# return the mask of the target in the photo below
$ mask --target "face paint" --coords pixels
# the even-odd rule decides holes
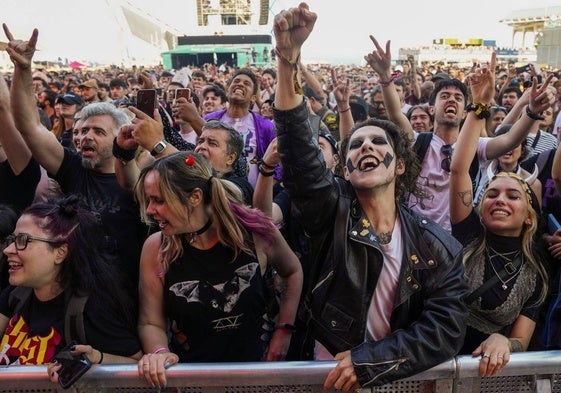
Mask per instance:
[[[388,151],[385,156],[383,161],[382,161],[386,168],[389,168],[390,165],[393,160],[393,157]]]
[[[348,170],[349,174],[351,174],[356,169],[357,169],[352,163],[350,159],[350,157],[347,161],[346,166]]]

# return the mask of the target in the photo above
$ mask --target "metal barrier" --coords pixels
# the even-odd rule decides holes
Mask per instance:
[[[124,392],[234,393],[323,393],[322,384],[329,371],[335,366],[335,362],[265,362],[253,363],[178,364],[167,370],[168,386],[165,390],[146,386],[146,382],[138,377],[136,364],[94,366],[68,391],[83,392]],[[479,360],[466,356],[459,356],[415,376],[373,389],[362,389],[361,393],[371,392],[420,393],[434,392],[439,393],[507,393],[526,392],[547,393],[552,392],[561,393],[561,351],[515,353],[511,357],[511,361],[498,377],[488,378],[480,378],[478,374]],[[48,380],[45,366],[18,366],[0,368],[0,391],[7,393],[21,393],[58,392],[57,386]]]

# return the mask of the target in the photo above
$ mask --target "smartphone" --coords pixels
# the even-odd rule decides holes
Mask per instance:
[[[561,229],[561,225],[553,214],[549,213],[547,216],[548,227],[548,231],[550,235],[554,235],[557,230]]]
[[[55,355],[54,358],[62,367],[58,372],[59,378],[58,378],[60,386],[64,389],[66,389],[73,385],[76,381],[90,369],[91,363],[85,354],[73,354],[71,349],[76,343],[73,342],[64,348]]]
[[[157,103],[156,89],[140,89],[137,94],[137,102],[136,107],[144,113],[153,118],[154,116],[154,111],[156,107]]]
[[[517,67],[516,70],[517,74],[519,74],[525,72],[530,72],[531,70],[531,68],[529,64],[526,65],[521,67]]]
[[[184,98],[188,101],[190,100],[191,96],[191,90],[188,88],[178,88],[180,89],[176,89],[175,98],[175,99],[183,97]]]

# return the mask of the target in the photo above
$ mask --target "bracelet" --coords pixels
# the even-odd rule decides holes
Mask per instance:
[[[352,109],[351,108],[349,105],[349,107],[343,110],[339,110],[339,113],[343,113],[348,111]]]
[[[280,323],[277,325],[277,329],[283,329],[287,330],[291,332],[295,332],[297,329],[295,325],[287,323]]]
[[[151,353],[153,354],[157,354],[164,351],[168,351],[169,353],[169,349],[166,347],[160,347],[158,348]]]
[[[526,113],[529,118],[538,121],[540,121],[546,119],[540,113],[536,113],[531,111],[529,105],[527,105],[526,108]]]
[[[124,162],[128,162],[134,159],[136,154],[136,148],[135,150],[131,150],[125,149],[121,147],[117,144],[117,138],[115,137],[113,142],[112,153],[114,157]]]
[[[474,111],[475,115],[480,119],[486,119],[490,117],[490,106],[487,104],[482,103],[474,101],[468,105],[467,104],[466,110],[467,112]]]
[[[258,166],[258,170],[260,174],[266,177],[274,176],[275,172],[274,170],[269,172],[270,171],[266,171],[263,167],[263,164],[259,164]]]
[[[104,357],[103,353],[102,351],[98,351],[100,352],[100,359],[97,364],[102,364]]]
[[[272,166],[268,164],[263,160],[261,160],[260,163],[263,167],[267,169],[275,171],[273,170],[275,170],[275,166]]]
[[[292,77],[295,94],[303,94],[303,89],[300,80],[298,72],[298,65],[300,58],[300,53],[294,61],[289,60],[284,57],[275,45],[274,52],[277,58],[287,63],[292,66],[293,72]]]
[[[383,87],[387,87],[394,81],[393,76],[389,81],[385,82],[381,81],[379,81],[379,84]]]

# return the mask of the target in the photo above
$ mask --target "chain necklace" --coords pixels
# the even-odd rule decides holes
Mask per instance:
[[[503,290],[507,290],[508,288],[507,284],[519,275],[522,266],[524,262],[523,258],[522,261],[518,267],[513,263],[518,257],[519,259],[521,253],[520,250],[510,251],[512,252],[501,253],[489,246],[487,250],[487,255],[493,271],[502,284],[501,286]],[[507,262],[504,265],[504,269],[510,277],[504,281],[495,267],[493,259],[495,259],[498,257]],[[495,254],[493,255],[490,254],[489,250],[490,250]]]

